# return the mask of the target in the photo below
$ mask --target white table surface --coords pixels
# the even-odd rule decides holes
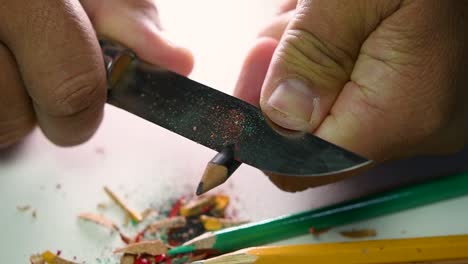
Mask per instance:
[[[28,263],[29,254],[47,249],[63,251],[64,256],[74,256],[89,263],[97,263],[97,258],[109,256],[112,248],[120,243],[119,238],[98,227],[78,221],[76,215],[81,212],[98,212],[96,205],[101,202],[109,202],[101,188],[106,185],[127,196],[128,201],[141,211],[149,206],[162,204],[167,200],[193,191],[207,161],[214,155],[212,151],[108,105],[102,126],[94,138],[81,146],[70,148],[59,148],[48,142],[38,129],[17,147],[0,153],[0,221],[2,228],[0,239],[0,255],[3,263]],[[221,0],[160,0],[159,5],[163,23],[176,40],[192,49],[196,58],[196,66],[191,78],[230,93],[235,82],[243,57],[255,38],[256,33],[272,16],[279,0]],[[257,220],[334,203],[391,187],[456,170],[468,170],[468,151],[455,158],[446,158],[404,162],[397,166],[378,168],[372,172],[346,181],[294,194],[282,192],[275,187],[256,169],[243,165],[227,183],[219,189],[231,195],[239,218]],[[378,233],[377,238],[405,237],[431,235],[468,233],[468,196],[331,230],[317,239],[312,236],[305,236],[282,243],[347,240],[336,231],[354,228],[375,228]],[[113,206],[104,213],[119,222],[123,222],[123,214]],[[28,213],[17,211],[17,205],[31,205],[37,212],[36,220]]]

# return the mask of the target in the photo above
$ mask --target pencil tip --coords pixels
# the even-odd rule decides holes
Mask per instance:
[[[204,193],[203,182],[204,181],[201,181],[198,186],[196,191],[196,195],[198,196]]]

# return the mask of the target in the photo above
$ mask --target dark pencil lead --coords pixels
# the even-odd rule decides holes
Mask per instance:
[[[198,186],[196,191],[196,195],[198,195],[198,196],[204,193],[203,184],[204,186],[203,181],[201,181]]]

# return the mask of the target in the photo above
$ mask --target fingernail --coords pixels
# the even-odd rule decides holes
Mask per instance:
[[[309,130],[313,112],[318,103],[318,96],[301,80],[293,79],[289,79],[280,83],[277,88],[273,92],[267,101],[267,105],[274,111],[266,112],[270,119],[279,125],[288,129],[295,130]]]

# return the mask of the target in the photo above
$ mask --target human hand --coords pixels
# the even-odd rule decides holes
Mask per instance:
[[[0,148],[13,144],[30,132],[37,123],[48,138],[58,145],[73,145],[81,143],[90,138],[100,123],[106,96],[106,84],[104,64],[96,34],[107,37],[123,44],[134,50],[141,58],[185,75],[191,71],[194,60],[188,51],[172,44],[164,36],[160,28],[156,7],[151,0],[83,0],[80,4],[79,0],[49,1],[18,1],[2,1],[0,14]]]
[[[468,6],[464,1],[381,1],[301,0],[295,9],[295,1],[287,1],[286,7],[274,22],[261,32],[261,38],[251,50],[244,64],[236,90],[236,95],[252,103],[259,103],[266,116],[279,126],[292,130],[298,130],[310,132],[328,141],[378,162],[420,155],[455,153],[466,145],[468,138],[468,88],[468,70],[466,63],[468,56],[468,37],[466,33]],[[291,191],[303,190],[309,187],[329,183],[347,176],[308,178],[270,176],[273,182],[283,189]]]

